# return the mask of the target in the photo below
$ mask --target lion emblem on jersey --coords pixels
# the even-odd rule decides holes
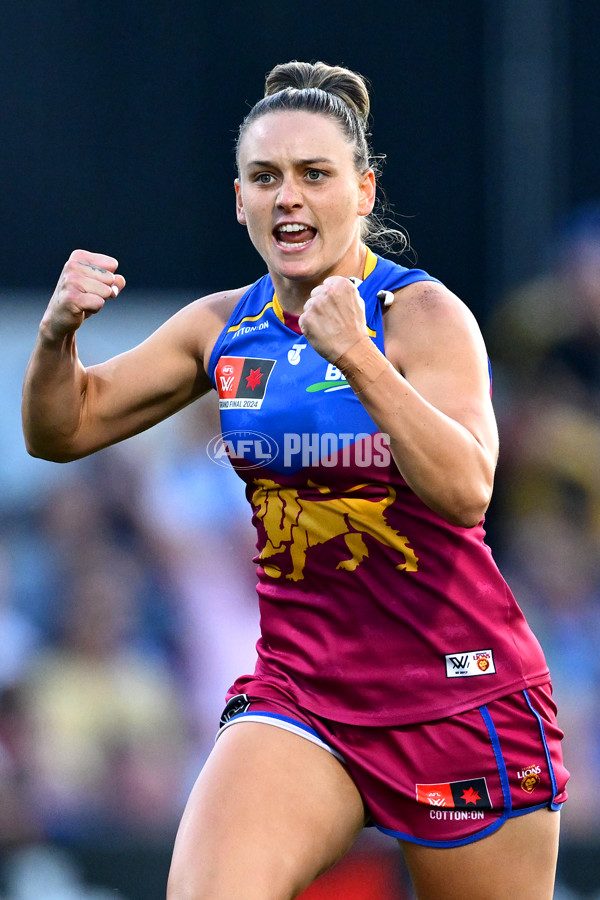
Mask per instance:
[[[356,485],[342,497],[331,497],[330,489],[309,481],[308,486],[315,489],[319,496],[314,499],[300,496],[297,490],[284,487],[269,479],[256,479],[251,499],[256,518],[262,523],[267,540],[258,558],[269,577],[278,578],[282,573],[281,568],[269,560],[289,550],[292,569],[285,577],[294,581],[303,580],[307,553],[310,547],[343,537],[349,556],[338,563],[335,568],[353,572],[370,553],[362,535],[367,535],[398,552],[399,560],[395,568],[400,571],[415,572],[418,567],[418,559],[408,543],[408,539],[389,526],[384,516],[385,510],[395,501],[396,493],[391,485],[386,486],[386,495],[375,499],[352,495],[371,485],[365,484]]]

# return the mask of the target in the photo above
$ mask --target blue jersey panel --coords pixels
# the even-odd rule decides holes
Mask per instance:
[[[220,336],[211,355],[209,374],[218,393],[223,437],[231,459],[243,460],[243,467],[265,468],[277,473],[290,475],[377,432],[377,427],[338,369],[318,354],[304,337],[285,324],[282,311],[275,297],[271,278],[267,275],[254,284],[241,299]],[[417,281],[437,281],[422,270],[405,268],[378,256],[375,267],[358,288],[364,302],[369,333],[380,350],[384,351],[382,308],[376,294],[383,289],[392,291]]]

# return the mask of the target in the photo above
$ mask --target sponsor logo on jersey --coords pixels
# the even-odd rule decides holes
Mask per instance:
[[[275,297],[265,304],[261,311],[255,315],[244,316],[240,321],[230,326],[227,330],[234,338],[242,334],[246,334],[270,327],[267,319],[260,321],[269,309],[275,311]],[[244,323],[259,323],[246,325]]]
[[[219,360],[215,372],[216,384],[219,396],[219,409],[237,408],[242,409],[260,409],[263,401],[271,373],[276,360],[227,356],[223,356]]]
[[[528,793],[532,792],[540,785],[541,781],[540,774],[542,770],[539,765],[530,765],[517,772],[517,777],[520,781],[520,786],[522,790]]]
[[[306,343],[296,343],[292,345],[292,349],[289,350],[287,356],[288,362],[292,365],[298,365],[300,361],[300,355],[302,350],[306,349],[307,345]]]
[[[496,672],[492,649],[487,650],[467,651],[456,652],[445,656],[446,673],[446,677],[450,678],[463,677],[469,677],[493,674]]]
[[[259,324],[251,326],[245,326],[241,325],[236,328],[233,332],[230,338],[233,340],[239,337],[261,330],[268,329],[269,327],[269,321],[264,321]],[[233,329],[229,329],[230,331]]]
[[[485,777],[479,777],[471,779],[444,783],[428,784],[416,784],[416,796],[417,802],[431,806],[449,809],[491,809],[492,805],[489,794]]]
[[[306,391],[311,393],[323,391],[328,392],[339,390],[345,388],[349,388],[349,384],[343,375],[340,369],[329,362],[325,372],[324,380],[307,386]]]

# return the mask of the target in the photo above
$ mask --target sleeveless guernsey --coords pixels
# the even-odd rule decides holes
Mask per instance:
[[[221,448],[245,483],[257,533],[257,567],[261,630],[255,676],[280,688],[307,710],[332,720],[351,724],[400,725],[442,718],[478,706],[517,690],[549,681],[544,655],[485,543],[483,522],[471,530],[449,524],[429,508],[408,488],[393,460],[386,440],[339,371],[313,350],[297,327],[297,318],[283,313],[268,274],[251,286],[239,302],[212,351],[209,374],[218,393],[223,435]],[[405,268],[369,252],[364,280],[359,287],[372,340],[384,351],[383,316],[377,293],[383,289],[392,291],[417,281],[437,281],[422,270]],[[243,677],[231,688],[233,693],[243,692]]]

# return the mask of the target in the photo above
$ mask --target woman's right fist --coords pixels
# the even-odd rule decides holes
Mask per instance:
[[[117,273],[118,261],[112,257],[79,249],[73,251],[63,269],[41,324],[41,330],[48,339],[56,341],[77,330],[86,318],[98,312],[109,297],[115,297],[124,287],[126,282],[122,275]]]

